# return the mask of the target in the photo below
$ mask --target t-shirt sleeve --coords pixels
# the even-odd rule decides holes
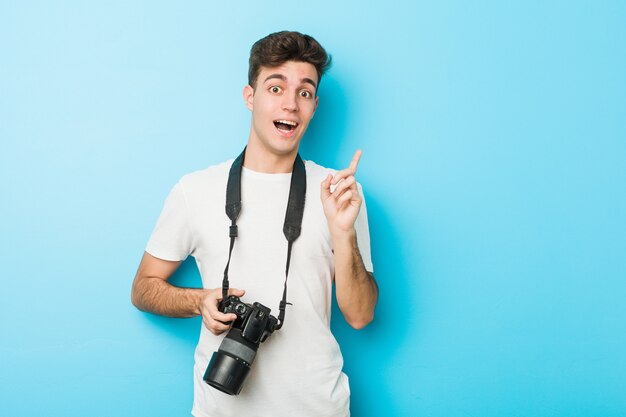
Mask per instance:
[[[355,222],[355,227],[357,238],[357,242],[366,271],[373,273],[374,270],[372,262],[370,244],[370,238],[366,205],[365,203],[365,199],[361,185],[357,183],[358,190],[363,200],[362,203],[359,214]]]
[[[193,238],[190,225],[189,212],[182,185],[179,181],[173,188],[167,198],[159,218],[148,242],[145,251],[157,258],[170,261],[181,261],[186,259],[193,249]]]

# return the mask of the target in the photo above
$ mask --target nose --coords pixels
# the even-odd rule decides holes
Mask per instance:
[[[298,104],[296,96],[291,94],[286,94],[283,96],[282,109],[288,111],[293,112],[298,111]]]

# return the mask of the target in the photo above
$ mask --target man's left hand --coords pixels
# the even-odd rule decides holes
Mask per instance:
[[[326,217],[330,228],[331,234],[352,232],[354,229],[354,225],[362,203],[362,198],[359,194],[355,177],[356,172],[359,161],[362,154],[362,150],[357,150],[348,168],[338,171],[334,176],[330,174],[321,184],[321,199]]]

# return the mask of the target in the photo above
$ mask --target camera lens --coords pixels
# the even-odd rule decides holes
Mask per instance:
[[[221,391],[230,395],[235,395],[239,394],[256,355],[259,344],[248,341],[242,335],[241,329],[236,328],[232,328],[223,340],[217,352],[214,352],[203,379],[207,384]]]

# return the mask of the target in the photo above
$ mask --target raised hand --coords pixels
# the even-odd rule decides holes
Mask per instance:
[[[354,229],[354,225],[362,203],[362,198],[359,194],[355,177],[359,161],[362,154],[362,150],[357,150],[352,160],[347,168],[337,172],[334,176],[330,174],[327,177],[321,184],[321,200],[331,233],[339,233],[352,232]]]

